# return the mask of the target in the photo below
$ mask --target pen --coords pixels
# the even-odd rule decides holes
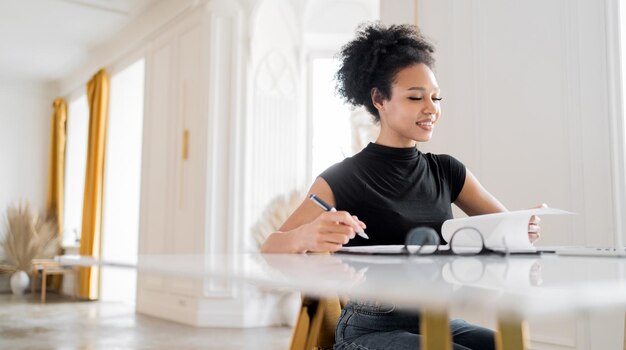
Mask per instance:
[[[332,212],[336,212],[337,210],[336,209],[314,194],[311,194],[308,198],[321,208],[326,211]],[[361,229],[361,231],[357,231],[356,233],[361,237],[367,239],[369,239],[368,235]]]

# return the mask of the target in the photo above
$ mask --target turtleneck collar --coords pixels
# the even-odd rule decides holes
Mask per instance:
[[[404,160],[409,160],[414,159],[418,157],[420,152],[416,147],[400,148],[391,147],[378,144],[370,142],[363,150],[364,153],[375,156],[389,159]]]

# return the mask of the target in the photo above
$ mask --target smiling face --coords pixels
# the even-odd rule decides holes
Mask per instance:
[[[435,77],[432,71],[427,65],[420,63],[403,68],[396,74],[391,86],[391,96],[387,99],[382,98],[374,89],[372,95],[373,103],[380,115],[381,130],[376,143],[392,147],[414,147],[417,141],[422,142],[429,141],[432,136],[433,130],[441,114],[440,101],[440,91]]]

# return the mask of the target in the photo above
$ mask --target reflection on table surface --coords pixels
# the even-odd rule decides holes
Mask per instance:
[[[222,278],[268,288],[288,288],[318,295],[345,295],[383,299],[403,305],[423,308],[461,305],[479,308],[494,308],[525,314],[551,313],[566,310],[591,308],[614,305],[626,305],[626,259],[591,257],[565,257],[550,255],[474,256],[470,257],[450,256],[391,256],[335,254],[267,254],[252,253],[223,255],[145,255],[140,257],[136,267],[140,272],[166,274],[196,278]],[[63,263],[81,265],[81,258],[68,259]],[[88,263],[106,266],[108,262],[92,260]]]

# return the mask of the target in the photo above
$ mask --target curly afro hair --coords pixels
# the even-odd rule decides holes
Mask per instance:
[[[341,61],[341,65],[335,76],[337,83],[336,89],[338,94],[344,98],[346,102],[354,106],[365,106],[377,122],[381,119],[372,102],[371,95],[372,88],[376,88],[384,99],[391,98],[391,86],[397,72],[406,67],[416,64],[423,63],[432,69],[434,62],[433,54],[434,48],[421,34],[418,28],[412,25],[396,25],[386,26],[379,23],[365,23],[358,27],[356,38],[343,46],[338,56]]]

